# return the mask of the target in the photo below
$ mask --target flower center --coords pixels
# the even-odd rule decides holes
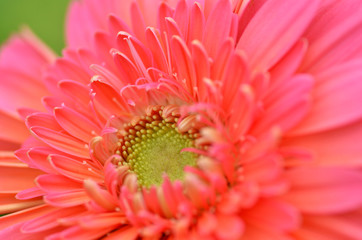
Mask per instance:
[[[187,148],[194,147],[194,139],[195,135],[191,132],[185,133],[180,132],[176,125],[178,118],[174,116],[165,116],[164,111],[165,107],[157,107],[150,108],[146,115],[126,125],[122,135],[119,140],[120,144],[119,150],[124,160],[121,164],[128,166],[130,170],[137,175],[137,181],[139,186],[149,187],[153,185],[161,185],[163,181],[163,175],[167,174],[170,180],[182,180],[184,176],[184,170],[185,166],[195,166],[197,155],[193,153],[181,150]]]

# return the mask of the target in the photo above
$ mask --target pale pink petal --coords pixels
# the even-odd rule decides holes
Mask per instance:
[[[321,1],[323,4],[313,21],[305,35],[310,45],[308,52],[300,68],[303,71],[317,73],[335,65],[345,62],[352,59],[360,59],[362,56],[362,44],[360,40],[362,36],[360,30],[362,27],[362,5],[360,1],[353,1],[348,0],[344,1],[339,1],[334,0],[330,1]]]
[[[313,164],[329,166],[362,166],[362,149],[360,145],[355,143],[359,143],[362,135],[362,122],[357,122],[353,124],[331,130],[313,134],[302,136],[286,138],[282,141],[282,146],[291,147],[301,147],[311,153],[314,157]]]
[[[96,31],[101,29],[106,30],[107,26],[107,18],[109,14],[113,14],[117,16],[122,16],[122,18],[128,25],[130,22],[130,6],[132,1],[128,0],[121,1],[107,0],[103,1],[101,5],[98,4],[97,1],[91,0],[86,0],[81,2],[77,1],[73,1],[69,9],[67,18],[66,27],[67,45],[73,48],[84,47],[88,47],[92,46],[92,42],[93,36]]]
[[[358,60],[337,66],[315,76],[316,82],[315,89],[313,95],[313,104],[308,116],[289,134],[304,134],[323,131],[348,124],[358,120],[362,118],[362,110],[359,104],[362,89],[362,85],[360,80],[362,77],[362,61]]]
[[[257,70],[266,70],[272,66],[290,49],[305,30],[312,19],[317,9],[319,2],[318,0],[293,2],[281,0],[270,0],[264,4],[250,21],[242,35],[236,47],[245,51],[250,59],[250,64]]]
[[[8,43],[1,49],[0,60],[0,74],[2,77],[2,82],[0,90],[0,94],[1,110],[9,112],[12,115],[17,116],[16,109],[20,107],[28,107],[38,109],[44,109],[41,105],[40,98],[48,93],[41,81],[41,78],[45,68],[54,60],[55,56],[47,47],[28,30],[25,28],[21,34],[10,39]]]
[[[348,210],[352,210],[362,205],[362,190],[361,186],[362,182],[362,175],[360,171],[352,169],[332,168],[301,167],[296,169],[292,169],[286,173],[291,184],[291,188],[284,198],[289,202],[296,206],[299,210],[305,213],[320,214],[327,214],[344,212]]]
[[[229,35],[232,21],[231,6],[229,0],[219,0],[213,7],[209,16],[205,24],[205,28],[203,38],[203,43],[208,53],[212,57],[216,57],[216,54],[224,41],[226,40]]]

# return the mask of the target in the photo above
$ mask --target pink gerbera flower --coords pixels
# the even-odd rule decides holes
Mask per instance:
[[[358,0],[302,0],[298,1],[276,0],[169,0],[83,0],[72,2],[67,19],[67,45],[62,57],[57,57],[27,30],[11,38],[2,50],[0,58],[0,148],[0,213],[9,215],[0,218],[0,239],[229,239],[262,240],[303,239],[307,240],[360,239],[362,235],[361,221],[362,217],[362,107],[362,3]]]

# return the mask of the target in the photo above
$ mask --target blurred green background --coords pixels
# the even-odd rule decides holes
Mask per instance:
[[[70,0],[0,0],[0,43],[3,44],[10,35],[19,31],[20,27],[25,25],[29,27],[34,33],[54,50],[59,53],[64,45],[64,27],[66,10]]]

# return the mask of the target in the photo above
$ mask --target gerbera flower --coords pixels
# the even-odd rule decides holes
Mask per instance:
[[[362,89],[362,4],[359,0],[299,1],[273,0],[238,1],[220,0],[201,1],[185,0],[164,1],[158,0],[83,0],[72,2],[67,19],[67,45],[62,57],[57,57],[27,30],[14,37],[3,47],[0,60],[1,90],[1,141],[0,208],[2,213],[12,213],[0,218],[1,239],[237,239],[359,239],[362,235],[361,223],[362,205],[362,147],[362,109],[360,105]]]

